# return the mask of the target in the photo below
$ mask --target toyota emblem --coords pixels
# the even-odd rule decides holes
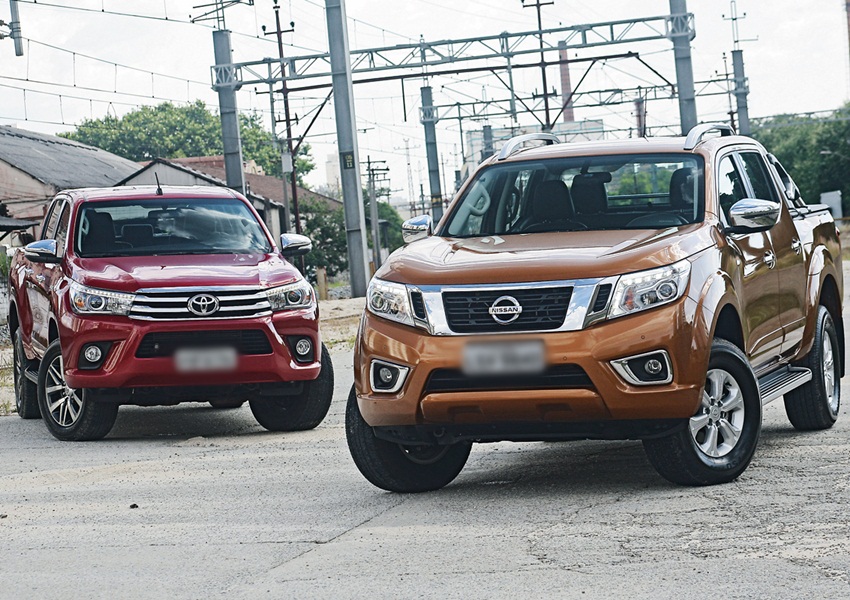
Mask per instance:
[[[188,310],[195,315],[204,317],[216,313],[219,309],[219,302],[218,298],[210,294],[199,294],[189,298],[187,305]]]
[[[506,325],[518,319],[522,311],[522,306],[513,296],[502,296],[495,300],[488,310],[489,313],[496,322],[502,325]]]

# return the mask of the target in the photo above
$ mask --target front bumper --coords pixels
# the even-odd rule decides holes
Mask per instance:
[[[292,382],[315,380],[320,370],[321,343],[318,326],[318,308],[280,312],[270,316],[240,319],[205,319],[174,321],[139,320],[115,316],[79,316],[67,306],[58,322],[67,385],[77,389],[105,388],[136,388],[182,386],[230,386],[246,384]],[[141,359],[135,355],[145,335],[157,333],[183,333],[190,337],[194,331],[237,331],[241,330],[259,330],[269,339],[271,352],[260,354],[239,354],[237,369],[225,372],[183,373],[176,371],[172,355]],[[112,342],[100,368],[92,370],[80,368],[80,353],[85,346],[95,342]],[[314,350],[314,361],[306,364],[297,363],[286,341],[287,336],[303,336],[312,339]]]
[[[422,330],[404,326],[377,317],[367,311],[362,320],[355,352],[355,386],[360,410],[367,423],[374,427],[511,423],[593,422],[606,421],[681,419],[691,417],[698,408],[710,351],[710,327],[692,299],[684,297],[673,304],[630,316],[600,322],[581,331],[487,336],[487,342],[543,339],[547,363],[550,367],[579,368],[586,374],[575,386],[534,389],[541,386],[506,385],[502,388],[441,391],[428,390],[429,378],[436,369],[460,370],[463,347],[470,341],[482,342],[481,336],[431,336]],[[611,361],[656,350],[665,350],[669,356],[673,373],[672,381],[666,384],[645,386],[630,385],[611,365]],[[369,375],[372,358],[411,368],[403,387],[396,393],[381,393],[373,391]]]

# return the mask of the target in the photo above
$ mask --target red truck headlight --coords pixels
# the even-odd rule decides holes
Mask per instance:
[[[265,291],[273,311],[277,312],[279,311],[311,307],[314,303],[314,295],[312,286],[307,281],[303,279],[294,283],[269,289]]]
[[[116,292],[88,287],[71,280],[70,287],[70,297],[72,309],[79,314],[100,314],[129,315],[135,296],[135,294]]]

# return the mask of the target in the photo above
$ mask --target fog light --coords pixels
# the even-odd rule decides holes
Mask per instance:
[[[671,383],[673,379],[672,365],[668,354],[664,349],[611,361],[611,365],[618,374],[629,384],[638,386],[655,385],[665,385]]]
[[[87,361],[91,363],[96,363],[101,360],[102,355],[102,351],[98,346],[94,345],[89,345],[84,351],[84,356]]]
[[[373,360],[371,364],[371,382],[373,391],[380,393],[393,393],[397,392],[402,388],[410,369],[406,367],[379,360]]]
[[[644,369],[648,374],[653,375],[657,375],[663,370],[664,366],[661,361],[655,358],[645,361]]]
[[[393,378],[394,374],[392,370],[388,367],[384,366],[379,368],[378,373],[379,377],[382,382],[387,384],[391,382]]]
[[[306,356],[311,353],[312,349],[312,344],[310,340],[306,338],[301,338],[295,345],[295,351],[298,356],[302,357]]]

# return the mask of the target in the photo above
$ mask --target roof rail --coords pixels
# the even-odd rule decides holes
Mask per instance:
[[[735,131],[730,125],[719,123],[708,123],[694,126],[688,133],[684,148],[686,150],[692,150],[701,142],[703,137],[708,133],[712,131],[720,131],[721,137],[737,135]]]
[[[549,145],[561,143],[561,140],[553,134],[549,133],[533,133],[514,137],[505,143],[500,152],[497,161],[505,160],[513,154],[521,149],[524,143],[531,141],[542,141]]]

